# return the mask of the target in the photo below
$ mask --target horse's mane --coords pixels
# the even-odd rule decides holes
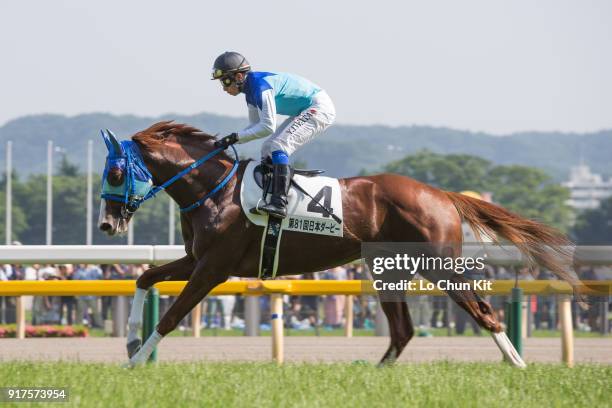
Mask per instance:
[[[186,141],[197,138],[199,143],[214,140],[215,136],[207,134],[196,128],[185,124],[174,123],[174,121],[170,120],[156,123],[146,129],[139,132],[132,136],[132,140],[136,142],[143,148],[150,148],[164,144],[171,135],[181,139],[181,141]]]

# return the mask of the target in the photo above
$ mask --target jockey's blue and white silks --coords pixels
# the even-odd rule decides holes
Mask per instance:
[[[249,72],[245,80],[242,90],[245,94],[249,116],[249,126],[238,133],[240,143],[245,143],[257,139],[272,135],[268,141],[262,146],[262,158],[270,157],[273,151],[281,150],[289,155],[333,123],[335,116],[335,109],[331,100],[325,91],[315,84],[299,76],[285,73],[259,72]],[[276,114],[290,116],[281,126],[277,128]]]
[[[243,92],[245,93],[247,104],[263,110],[263,103],[262,94],[270,89],[274,99],[277,113],[282,115],[291,116],[297,116],[300,112],[309,107],[312,103],[312,97],[322,89],[317,85],[299,76],[286,73],[256,72],[250,72],[247,77],[243,86]]]

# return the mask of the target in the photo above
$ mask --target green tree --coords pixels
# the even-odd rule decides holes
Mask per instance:
[[[12,208],[12,223],[11,240],[13,241],[21,239],[21,235],[28,227],[25,214],[23,210],[15,200],[14,191],[20,188],[20,184],[18,176],[14,171],[12,174],[12,187],[13,191]],[[0,181],[0,245],[4,244],[6,240],[5,236],[6,224],[6,175],[5,173]]]
[[[571,208],[564,203],[569,199],[569,191],[560,185],[552,182],[551,177],[540,169],[531,167],[512,165],[514,166],[497,166],[492,169],[485,179],[487,191],[491,191],[495,200],[508,209],[528,218],[537,220],[565,231],[570,227],[573,214]]]
[[[84,244],[86,241],[86,180],[85,176],[77,175],[58,175],[53,178],[53,222],[54,231],[53,244]],[[71,173],[69,166],[67,169],[69,174]]]
[[[21,235],[27,228],[26,216],[21,208],[13,201],[12,210],[12,222],[11,241],[21,240]],[[6,240],[5,236],[6,224],[6,195],[4,191],[0,191],[0,245],[4,245]]]
[[[64,156],[53,179],[53,244],[85,244],[86,240],[86,176],[78,174],[78,168]],[[14,191],[14,201],[22,210],[27,221],[27,228],[19,234],[19,239],[25,244],[44,244],[46,235],[46,187],[47,179],[46,175],[34,175],[29,177],[27,181],[13,185]],[[94,229],[94,243],[105,244],[117,243]],[[97,219],[96,211],[99,206],[99,183],[94,182],[94,224]],[[99,180],[98,176],[93,180]]]
[[[427,150],[423,150],[413,155],[407,156],[400,160],[392,162],[384,167],[384,171],[405,175],[436,187],[455,191],[468,190],[481,190],[484,186],[483,182],[486,175],[492,164],[488,161],[482,158],[474,156],[453,154],[449,155],[440,155]]]
[[[86,244],[86,176],[79,173],[79,168],[63,156],[53,179],[53,244]],[[25,244],[44,244],[46,235],[46,175],[32,175],[24,182],[20,182],[17,175],[13,173],[13,240],[18,240]],[[157,198],[144,203],[133,218],[135,237],[135,243],[148,244],[168,244],[168,208],[169,196],[161,193]],[[101,176],[93,175],[93,244],[122,244],[127,242],[127,236],[110,237],[97,229],[98,211],[100,204]],[[0,243],[4,244],[5,222],[5,180],[0,180]],[[177,207],[175,207],[176,228],[174,232],[176,244],[182,244],[182,237],[180,231],[180,215]]]
[[[20,207],[25,214],[28,227],[20,236],[20,241],[25,244],[45,244],[46,189],[45,190],[46,176],[42,175],[35,176],[30,176],[25,182],[13,185],[13,203]]]
[[[85,203],[86,185],[85,178],[81,176],[74,177],[70,176],[54,176],[52,193],[53,199],[53,244],[83,244],[85,240],[85,216],[86,208]],[[46,187],[47,179],[46,175],[36,175],[31,177],[19,188],[15,190],[16,200],[26,215],[29,227],[22,235],[23,242],[29,244],[45,244],[46,230]]]
[[[66,154],[63,154],[58,169],[58,175],[66,176],[71,177],[77,177],[79,174],[79,167],[75,164],[69,161]]]
[[[593,245],[612,244],[612,197],[600,202],[600,208],[583,211],[577,217],[574,229],[574,235],[578,243],[584,245]]]
[[[564,203],[569,197],[569,191],[560,185],[553,183],[551,177],[540,169],[524,166],[496,166],[487,160],[476,156],[452,154],[443,155],[424,150],[384,166],[384,171],[405,175],[442,189],[452,191],[474,190],[492,192],[495,202],[523,216],[543,222],[565,231],[569,228],[572,217],[572,210]]]

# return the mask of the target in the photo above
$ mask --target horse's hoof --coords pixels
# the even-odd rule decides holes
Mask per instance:
[[[384,361],[380,361],[376,366],[376,368],[385,368],[394,366],[395,360],[382,360]]]
[[[142,343],[141,339],[135,339],[128,343],[127,346],[128,358],[132,358],[140,349],[142,345]]]

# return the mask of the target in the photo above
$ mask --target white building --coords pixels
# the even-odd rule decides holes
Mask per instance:
[[[571,168],[570,175],[570,179],[562,184],[570,190],[570,198],[567,202],[568,205],[578,210],[593,209],[599,207],[600,201],[612,196],[612,177],[605,182],[600,174],[591,173],[589,167],[585,165],[580,165]]]

